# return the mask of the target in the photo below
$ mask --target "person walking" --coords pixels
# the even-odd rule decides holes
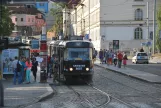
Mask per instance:
[[[57,58],[55,55],[54,60],[54,67],[53,74],[54,78],[53,76],[53,82],[55,82],[57,80],[58,76],[59,72],[58,74],[59,68],[58,56]]]
[[[99,52],[99,53],[100,65],[102,63],[103,65],[103,53],[102,48]]]
[[[18,77],[18,84],[21,84],[21,74],[20,73],[21,69],[21,65],[22,65],[20,61],[19,61],[17,56],[16,56],[14,61],[12,62],[13,72],[14,73],[13,84],[16,85],[16,81]]]
[[[27,68],[26,69],[26,83],[29,84],[30,82],[30,76],[32,64],[30,60],[30,58],[28,58],[26,62],[27,63],[25,63]]]
[[[117,62],[117,54],[115,52],[113,58],[114,65],[116,68]]]
[[[127,64],[127,61],[128,59],[126,54],[124,51],[123,60],[124,69]]]
[[[108,61],[109,57],[109,51],[106,50],[106,55],[105,53],[106,59],[106,64],[109,65]]]
[[[25,80],[25,76],[24,78],[25,74],[25,67],[26,69],[25,58],[23,56],[21,59],[22,68],[21,66],[21,82],[23,83]]]
[[[112,49],[109,53],[109,57],[108,62],[111,66],[112,64],[112,60],[113,56]]]
[[[35,83],[36,81],[37,71],[38,61],[36,61],[36,58],[33,58],[32,64],[32,68],[31,69],[33,73],[34,79]]]
[[[119,51],[117,56],[118,60],[118,68],[121,68],[122,61],[123,57],[122,53]]]

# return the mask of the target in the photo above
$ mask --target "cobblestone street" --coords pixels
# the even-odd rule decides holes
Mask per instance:
[[[63,84],[59,86],[53,85],[52,84],[52,88],[55,90],[55,95],[51,98],[45,101],[31,105],[25,108],[98,108],[96,107],[105,108],[156,108],[160,108],[161,106],[160,97],[161,99],[161,87],[157,84],[152,84],[148,83],[122,75],[103,69],[104,68],[95,67],[94,81],[92,86],[85,84],[81,84],[67,85]]]

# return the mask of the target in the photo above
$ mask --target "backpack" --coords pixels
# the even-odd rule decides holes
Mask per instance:
[[[20,72],[22,67],[19,62],[18,60],[17,65],[16,72]]]

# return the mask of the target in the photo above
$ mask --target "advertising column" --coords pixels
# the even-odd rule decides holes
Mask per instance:
[[[40,65],[41,72],[40,75],[40,82],[42,82],[42,83],[47,81],[46,78],[47,74],[46,76],[47,66],[47,42],[46,31],[46,27],[42,27],[42,32],[40,44],[40,56],[42,59],[42,61]]]
[[[46,31],[46,27],[42,27],[42,32],[40,44],[40,55],[42,59],[43,57],[43,60],[41,64],[41,71],[43,69],[44,71],[44,68],[47,72],[47,42]]]

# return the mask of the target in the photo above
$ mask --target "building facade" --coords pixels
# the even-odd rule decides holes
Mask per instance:
[[[11,14],[10,18],[11,16],[12,21],[15,25],[15,27],[14,31],[16,31],[20,33],[21,33],[21,35],[33,36],[34,35],[40,35],[41,33],[42,27],[45,23],[45,21],[42,16],[44,15],[34,7],[31,7],[29,8],[21,4],[11,4],[9,5],[8,6],[8,7],[11,13]]]
[[[113,41],[118,40],[119,40],[119,50],[125,51],[129,51],[131,50],[140,48],[142,43],[147,41],[147,38],[150,42],[152,40],[152,36],[151,35],[153,31],[152,25],[153,21],[153,0],[100,0],[80,0],[79,4],[75,6],[75,8],[71,9],[71,21],[72,27],[68,28],[75,34],[78,35],[82,35],[89,34],[89,37],[92,41],[94,45],[97,50],[104,49],[113,49]],[[148,34],[147,17],[147,2],[149,2],[149,32]],[[160,4],[161,0],[157,0],[157,4]]]

